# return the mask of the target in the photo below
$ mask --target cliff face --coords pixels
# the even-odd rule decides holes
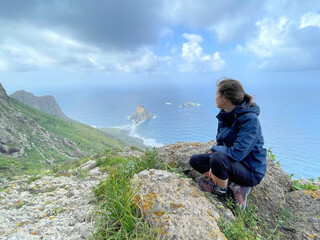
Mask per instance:
[[[67,117],[62,111],[56,101],[54,97],[49,95],[37,97],[31,93],[27,92],[23,90],[19,90],[21,91],[17,91],[10,95],[10,97],[14,98],[23,103],[29,106],[44,112],[63,119],[68,119]]]
[[[87,155],[83,151],[82,153],[75,144],[68,139],[48,132],[36,122],[20,112],[10,100],[6,92],[0,83],[0,154],[2,154],[11,157],[26,157],[32,153],[36,153],[42,156],[42,158],[49,163],[53,162],[56,158],[50,152],[70,158],[76,158]]]
[[[142,105],[138,105],[135,111],[130,117],[129,119],[133,121],[136,125],[137,124],[146,120],[153,118],[153,115],[148,112]]]

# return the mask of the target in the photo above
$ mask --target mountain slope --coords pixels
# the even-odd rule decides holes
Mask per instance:
[[[0,176],[13,174],[30,169],[41,168],[54,164],[61,163],[70,160],[75,160],[93,154],[97,153],[111,147],[119,147],[124,145],[120,141],[106,134],[86,125],[71,121],[64,120],[35,109],[23,104],[17,100],[9,97],[8,96],[0,83]]]
[[[50,95],[47,95],[38,97],[29,92],[23,91],[25,90],[19,90],[21,91],[17,91],[10,95],[10,97],[14,98],[23,103],[29,106],[42,111],[51,115],[67,120],[67,116],[63,113],[56,101],[54,97]]]

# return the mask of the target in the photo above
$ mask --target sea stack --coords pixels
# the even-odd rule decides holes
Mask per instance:
[[[200,104],[192,102],[189,102],[185,103],[179,106],[182,108],[183,107],[197,106],[200,106]]]
[[[153,118],[154,116],[147,111],[143,106],[139,104],[136,109],[135,112],[128,118],[131,120],[136,124],[137,124],[146,120]]]

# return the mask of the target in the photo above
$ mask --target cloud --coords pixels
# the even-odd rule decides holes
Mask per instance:
[[[275,20],[275,19],[266,18],[256,23],[257,29],[258,29],[257,34],[248,40],[244,46],[238,44],[238,49],[240,53],[252,55],[254,61],[252,64],[256,66],[257,68],[265,70],[288,71],[310,70],[319,68],[320,64],[318,60],[320,52],[320,30],[318,26],[316,27],[318,16],[311,14],[305,14],[299,19],[289,19],[283,16]]]
[[[120,71],[131,72],[151,72],[158,71],[158,61],[153,52],[143,47],[133,50],[124,50],[106,49],[84,43],[76,40],[66,35],[62,35],[51,30],[38,29],[32,25],[24,24],[6,23],[6,29],[0,28],[0,35],[5,37],[0,38],[0,71],[26,71],[35,70],[42,67],[58,66],[71,69],[78,71],[91,70],[96,70],[112,72]]]
[[[97,0],[93,2],[89,0],[79,0],[75,3],[71,0],[49,1],[27,0],[15,1],[3,0],[0,10],[0,71],[22,71],[35,70],[42,67],[59,66],[79,70],[89,70],[137,72],[160,72],[166,60],[172,69],[201,72],[219,71],[225,67],[226,63],[219,52],[208,54],[201,35],[183,34],[187,42],[182,43],[178,38],[184,32],[206,32],[206,36],[210,36],[220,49],[225,47],[223,58],[236,45],[241,57],[251,59],[253,65],[260,69],[275,70],[313,69],[318,68],[317,59],[320,49],[319,42],[320,17],[319,12],[320,4],[318,0],[299,1],[285,0],[267,0],[263,1],[249,0],[240,1],[236,0],[215,1],[209,0],[141,0],[133,1],[123,0],[111,1]]]
[[[165,3],[166,12],[165,16],[168,22],[177,25],[183,25],[192,29],[206,29],[206,30],[214,33],[220,42],[224,42],[243,39],[254,30],[254,26],[253,22],[260,17],[263,11],[264,1],[247,0],[243,1],[232,0],[220,1],[204,0],[200,1],[192,0],[166,0]]]
[[[200,35],[184,33],[182,36],[189,41],[182,44],[182,55],[181,53],[182,60],[182,64],[180,64],[180,71],[185,72],[201,72],[218,71],[222,70],[225,65],[225,61],[221,59],[219,51],[215,53],[211,56],[203,53],[203,49],[200,44],[204,40]]]
[[[111,1],[97,0],[93,2],[89,0],[79,0],[75,2],[72,0],[51,1],[23,0],[21,1],[5,1],[1,4],[0,13],[1,19],[10,22],[27,23],[36,27],[50,29],[62,35],[67,34],[72,38],[91,45],[95,45],[101,48],[106,48],[135,49],[148,44],[155,44],[159,37],[159,33],[163,28],[161,13],[163,8],[161,1],[153,1],[143,0],[131,1],[123,0]]]
[[[320,28],[320,14],[316,13],[312,13],[310,12],[302,16],[301,21],[300,28],[304,28],[310,26],[315,26]]]

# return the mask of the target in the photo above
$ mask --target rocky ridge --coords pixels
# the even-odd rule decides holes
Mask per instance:
[[[15,92],[10,95],[10,97],[14,98],[23,103],[29,106],[49,114],[63,119],[67,120],[68,118],[62,111],[58,104],[53,96],[50,95],[40,96],[39,97],[29,92],[23,91],[25,90],[21,90]]]
[[[136,109],[135,112],[128,118],[131,120],[136,124],[140,123],[149,119],[153,118],[154,116],[147,111],[143,106],[139,104]]]

